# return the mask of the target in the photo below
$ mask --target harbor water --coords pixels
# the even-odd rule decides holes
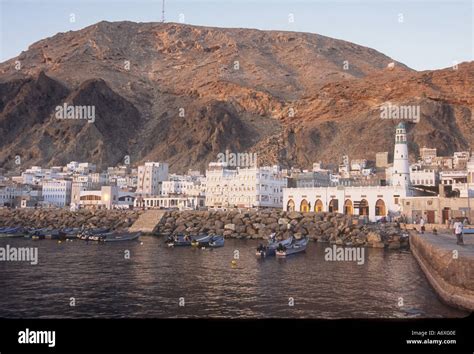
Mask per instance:
[[[216,249],[199,249],[192,247],[168,248],[162,238],[149,236],[137,242],[101,244],[82,241],[64,242],[49,240],[36,241],[22,238],[0,239],[0,247],[38,247],[38,265],[32,265],[27,262],[0,261],[0,318],[268,318],[434,318],[467,316],[465,312],[444,305],[431,288],[410,251],[386,251],[382,249],[365,249],[364,264],[348,261],[325,261],[325,249],[330,244],[310,242],[306,252],[283,259],[269,258],[261,260],[254,256],[258,241],[227,239],[224,247]]]

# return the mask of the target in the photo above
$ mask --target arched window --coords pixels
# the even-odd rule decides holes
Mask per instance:
[[[287,204],[287,211],[295,211],[295,205],[294,201],[290,199]]]
[[[303,212],[308,212],[310,211],[310,207],[308,201],[305,199],[303,199],[300,205],[300,211]]]
[[[386,214],[386,209],[384,201],[382,199],[378,199],[375,205],[375,215],[378,216],[385,216]]]
[[[323,210],[323,204],[321,200],[319,199],[317,199],[315,203],[315,212],[322,212]]]
[[[338,212],[338,200],[336,199],[331,199],[330,203],[329,204],[329,212]]]
[[[367,200],[363,199],[360,201],[359,208],[359,215],[364,216],[368,216],[369,214],[369,208]]]
[[[353,204],[351,200],[347,199],[344,204],[344,214],[347,215],[352,215],[353,213]]]

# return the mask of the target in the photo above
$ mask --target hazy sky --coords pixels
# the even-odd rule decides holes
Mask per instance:
[[[290,0],[166,0],[166,21],[179,22],[184,15],[184,22],[188,24],[228,27],[236,27],[311,32],[349,41],[373,48],[417,70],[445,68],[459,62],[474,60],[474,0],[410,1],[390,1],[380,0],[366,1],[348,0],[342,1]],[[161,0],[0,0],[0,62],[15,56],[34,42],[57,33],[79,29],[103,20],[113,21],[126,20],[141,22],[159,21],[161,17]],[[75,15],[75,22],[70,22],[71,14]]]

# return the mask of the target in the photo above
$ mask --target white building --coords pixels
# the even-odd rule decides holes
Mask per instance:
[[[407,190],[399,186],[361,186],[357,187],[349,186],[339,186],[335,187],[303,188],[284,188],[284,202],[285,210],[307,212],[311,211],[318,212],[337,212],[352,215],[366,216],[371,221],[375,221],[389,215],[398,215],[400,211],[400,199],[407,196]]]
[[[54,179],[61,179],[68,174],[62,172],[62,169],[58,167],[54,167],[50,169],[45,169],[41,167],[37,166],[33,166],[30,168],[25,170],[21,175],[23,179],[21,182],[25,184],[38,185],[42,184],[43,180]]]
[[[176,195],[165,195],[161,196],[145,197],[140,199],[136,199],[135,204],[136,207],[148,209],[171,209],[175,208],[181,210],[194,210],[202,208],[205,206],[205,197],[202,195],[197,195],[191,196],[189,195],[180,194]]]
[[[75,171],[76,172],[84,174],[87,174],[96,172],[96,165],[88,162],[83,162],[85,163],[78,163],[77,167]]]
[[[30,189],[31,188],[27,188],[27,186],[20,184],[13,183],[9,182],[2,185],[0,185],[0,207],[13,207],[17,206],[18,202],[22,196],[27,195]]]
[[[181,176],[175,175],[170,177],[170,181],[162,181],[162,188],[161,195],[167,196],[170,195],[183,195],[194,196],[205,195],[205,176]]]
[[[271,167],[255,167],[231,169],[227,169],[225,165],[221,163],[210,163],[206,175],[206,206],[210,208],[240,208],[263,207],[281,207],[283,200],[283,188],[287,186],[287,180],[279,170],[277,166]]]
[[[351,161],[351,165],[350,167],[351,171],[361,171],[365,168],[367,164],[367,160],[365,159],[354,159]]]
[[[306,172],[298,174],[295,174],[294,179],[296,183],[296,187],[304,188],[309,187],[314,187],[329,186],[331,182],[330,175],[329,171],[315,171],[311,172]]]
[[[80,208],[95,209],[130,209],[133,207],[135,199],[135,193],[121,190],[116,186],[102,186],[100,190],[86,190],[80,191],[80,196],[76,207]]]
[[[404,124],[400,123],[396,128],[394,154],[394,164],[391,179],[393,185],[387,186],[350,186],[342,185],[330,187],[304,188],[285,188],[283,195],[283,206],[286,211],[317,212],[336,212],[343,213],[347,215],[355,215],[367,218],[371,221],[376,221],[384,217],[399,215],[401,210],[401,199],[411,194],[409,187],[410,187],[408,155],[408,151],[406,141],[406,132]]]
[[[468,179],[468,171],[464,170],[465,171],[460,171],[453,170],[449,171],[441,171],[440,174],[440,183],[446,185],[451,185],[467,183]]]
[[[72,180],[50,180],[44,182],[42,186],[42,193],[43,199],[45,204],[52,205],[59,207],[64,207],[70,204],[71,200]]]
[[[79,163],[75,161],[72,161],[66,165],[66,170],[72,172],[76,172],[77,168],[78,170]]]
[[[137,176],[113,176],[109,177],[109,183],[114,183],[119,187],[124,189],[125,188],[136,188],[137,186]]]
[[[469,184],[474,183],[474,156],[472,156],[468,162],[467,164],[468,182]]]
[[[412,185],[435,186],[437,185],[439,180],[437,170],[430,168],[422,168],[422,166],[418,164],[410,165],[410,181]]]
[[[162,186],[162,182],[168,180],[168,164],[160,162],[147,162],[143,165],[138,167],[138,172],[137,187],[136,194],[143,197],[157,196],[161,194]]]

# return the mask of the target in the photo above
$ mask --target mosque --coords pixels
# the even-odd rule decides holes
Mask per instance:
[[[283,193],[283,206],[286,211],[317,212],[338,212],[348,215],[363,216],[372,221],[376,221],[384,217],[390,217],[400,215],[402,199],[413,195],[410,186],[410,173],[408,155],[407,137],[405,124],[401,122],[396,126],[393,166],[391,170],[390,186],[352,186],[340,185],[324,187],[296,188],[284,188]]]

